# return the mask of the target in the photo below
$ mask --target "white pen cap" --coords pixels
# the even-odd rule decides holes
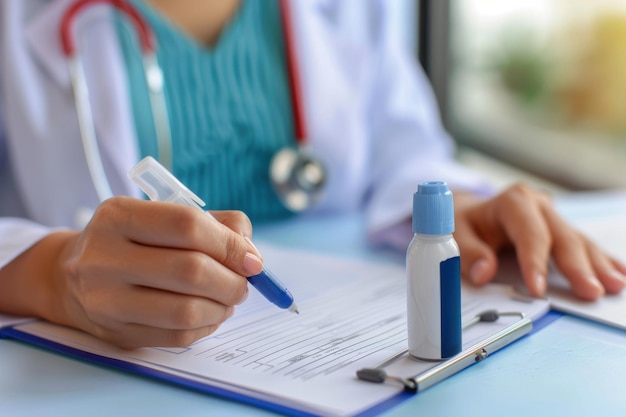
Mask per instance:
[[[151,156],[147,156],[134,166],[128,173],[129,178],[139,186],[142,190],[151,200],[156,201],[170,202],[189,206],[200,207],[205,206],[205,202],[190,190],[175,177],[164,167],[153,158]]]

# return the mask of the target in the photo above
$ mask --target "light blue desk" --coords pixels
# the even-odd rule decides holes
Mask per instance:
[[[623,393],[626,374],[626,332],[565,316],[476,365],[384,412],[382,416],[481,416],[553,416],[626,415],[626,397]],[[162,383],[71,359],[14,341],[0,339],[0,416],[186,416],[276,416],[269,412]],[[380,252],[373,255],[366,246],[360,218],[312,218],[288,221],[279,225],[259,227],[254,231],[256,239],[280,245],[287,245],[352,257],[374,256],[388,262],[403,262],[403,255]]]

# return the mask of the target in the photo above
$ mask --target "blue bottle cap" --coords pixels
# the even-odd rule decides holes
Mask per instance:
[[[414,233],[434,235],[450,234],[454,232],[454,210],[452,193],[445,182],[441,181],[421,182],[413,198],[413,214],[412,229]]]

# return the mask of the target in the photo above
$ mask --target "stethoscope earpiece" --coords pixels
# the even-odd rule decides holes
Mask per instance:
[[[304,211],[320,199],[326,179],[326,170],[321,161],[299,146],[298,148],[284,148],[273,157],[270,167],[270,176],[272,184],[283,204],[290,210],[296,212]]]

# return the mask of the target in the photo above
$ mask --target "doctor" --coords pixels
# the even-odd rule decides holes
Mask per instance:
[[[210,204],[219,223],[188,207],[143,201],[125,174],[141,157],[155,152],[145,89],[136,76],[134,44],[121,18],[104,5],[94,6],[78,18],[77,28],[102,160],[111,189],[117,197],[99,201],[85,161],[68,72],[58,35],[60,22],[71,0],[1,1],[0,7],[0,312],[40,317],[83,330],[124,347],[186,345],[214,331],[247,296],[246,278],[261,271],[262,258],[250,241],[252,221],[271,221],[292,215],[272,192],[267,172],[272,154],[294,142],[284,44],[277,2],[254,0],[138,0],[133,2],[155,31],[165,81],[172,136],[173,172]],[[431,179],[446,180],[456,191],[456,238],[460,246],[464,276],[479,285],[490,281],[497,270],[497,252],[512,246],[517,252],[525,282],[534,295],[544,294],[548,260],[553,257],[579,297],[590,300],[622,290],[626,268],[606,255],[557,216],[547,196],[521,184],[485,199],[485,182],[453,161],[453,144],[442,129],[427,82],[390,27],[388,11],[395,3],[387,0],[291,0],[291,19],[308,133],[307,146],[323,160],[329,172],[324,197],[313,210],[327,213],[365,210],[369,235],[373,243],[397,245],[404,251],[410,237],[411,196],[418,182]],[[95,213],[84,229],[75,227],[85,208]]]

